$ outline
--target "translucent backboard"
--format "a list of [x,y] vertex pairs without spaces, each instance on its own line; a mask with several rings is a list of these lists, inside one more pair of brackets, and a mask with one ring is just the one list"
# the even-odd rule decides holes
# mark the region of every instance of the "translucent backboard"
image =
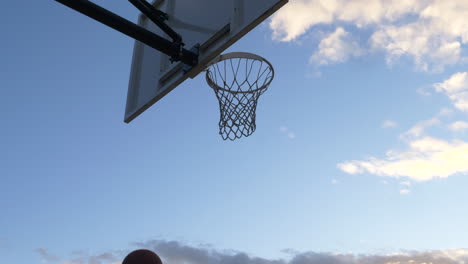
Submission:
[[[203,71],[209,62],[288,2],[288,0],[155,0],[153,6],[169,15],[169,20],[165,22],[181,36],[187,50],[198,46],[199,58],[198,64],[191,68],[187,68],[184,64],[179,62],[171,63],[168,56],[138,41],[135,42],[130,76],[124,122],[128,123],[163,97],[189,77],[193,78]],[[138,24],[143,27],[161,36],[168,37],[149,19],[140,14]]]

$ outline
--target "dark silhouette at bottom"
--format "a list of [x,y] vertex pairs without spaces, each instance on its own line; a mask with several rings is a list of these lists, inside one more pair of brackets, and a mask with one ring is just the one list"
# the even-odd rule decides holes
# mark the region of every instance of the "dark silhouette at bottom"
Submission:
[[140,249],[132,252],[127,255],[124,259],[122,263],[123,264],[162,264],[162,262],[158,255],[152,251],[144,249]]

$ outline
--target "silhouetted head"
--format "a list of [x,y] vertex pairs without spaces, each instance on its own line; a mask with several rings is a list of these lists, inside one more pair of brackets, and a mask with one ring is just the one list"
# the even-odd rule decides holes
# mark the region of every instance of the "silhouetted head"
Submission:
[[127,255],[124,259],[122,263],[123,264],[162,264],[162,262],[158,255],[153,252],[149,250],[144,249],[140,249],[132,252]]

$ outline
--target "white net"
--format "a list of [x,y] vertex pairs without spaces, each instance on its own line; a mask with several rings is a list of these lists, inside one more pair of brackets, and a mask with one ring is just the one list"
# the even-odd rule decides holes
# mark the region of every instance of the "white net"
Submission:
[[253,54],[236,52],[222,55],[211,64],[207,68],[206,78],[208,83],[214,90],[219,102],[220,112],[219,133],[224,140],[234,140],[243,136],[247,137],[255,131],[256,127],[256,108],[259,97],[266,91],[274,76],[274,71],[272,65],[267,61],[261,57]]

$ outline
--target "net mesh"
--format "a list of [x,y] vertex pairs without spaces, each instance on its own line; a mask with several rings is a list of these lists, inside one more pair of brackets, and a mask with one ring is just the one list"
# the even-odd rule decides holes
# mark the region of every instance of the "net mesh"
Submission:
[[223,57],[217,62],[210,65],[207,69],[206,78],[208,83],[213,89],[219,102],[220,112],[219,129],[219,133],[224,140],[233,140],[243,137],[249,136],[256,130],[256,108],[259,97],[266,91],[274,76],[274,72],[271,64],[264,59],[255,55],[242,53],[242,56],[234,56]]

